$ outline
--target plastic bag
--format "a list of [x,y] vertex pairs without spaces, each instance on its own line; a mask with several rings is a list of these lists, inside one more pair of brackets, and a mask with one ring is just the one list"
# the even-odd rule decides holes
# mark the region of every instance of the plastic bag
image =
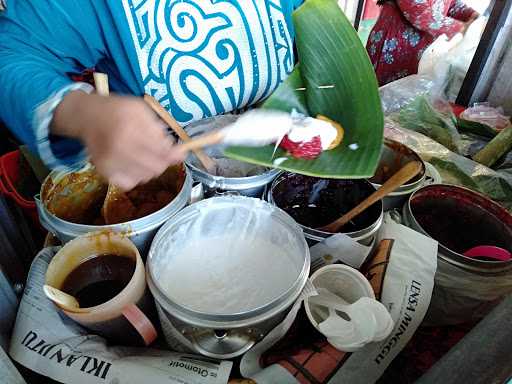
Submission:
[[424,96],[419,96],[411,103],[402,109],[399,113],[391,115],[390,118],[396,121],[403,127],[423,134],[433,139],[446,147],[452,151],[460,153],[460,144],[461,138],[456,126],[456,119],[448,103],[440,98]]
[[461,88],[467,72],[480,42],[481,37],[487,23],[487,17],[480,17],[469,26],[464,35],[458,34],[449,40],[446,35],[442,35],[435,40],[423,54],[418,67],[418,74],[423,75],[428,74],[446,84],[445,93],[449,101],[455,101]]
[[460,135],[461,139],[459,147],[461,152],[459,153],[462,155],[470,158],[477,153],[489,143],[489,139],[481,136],[469,133],[461,133]]
[[443,34],[436,39],[424,52],[418,66],[418,74],[446,74],[450,65],[447,59],[448,53],[461,43],[464,38],[462,34],[458,34],[451,39],[448,38],[447,35]]
[[460,118],[469,121],[477,122],[491,127],[498,130],[501,130],[511,124],[509,116],[505,116],[504,113],[503,108],[500,107],[496,108],[491,107],[489,102],[485,102],[481,103],[475,103],[472,107],[465,110],[460,116]]
[[439,89],[443,87],[443,83],[430,74],[425,74],[423,75],[412,75],[387,84],[381,87],[379,90],[384,114],[388,115],[399,111],[410,104],[420,96],[424,95],[437,94],[443,90]]
[[398,123],[390,118],[386,118],[385,131],[385,136],[402,143],[406,145],[418,153],[423,160],[432,164],[440,173],[444,184],[445,183],[462,186],[483,193],[512,211],[512,171],[495,171],[472,160],[451,151],[442,145],[428,137],[420,133],[405,129]]

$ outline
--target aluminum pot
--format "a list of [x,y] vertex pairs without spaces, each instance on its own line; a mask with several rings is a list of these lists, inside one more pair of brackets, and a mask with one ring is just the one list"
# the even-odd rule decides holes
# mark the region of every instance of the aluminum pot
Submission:
[[[351,208],[352,208],[376,190],[367,180],[336,180],[320,179],[298,175],[293,173],[284,172],[277,177],[271,185],[267,194],[267,201],[283,209],[284,204],[289,202],[287,197],[280,198],[279,195],[288,188],[287,185],[291,183],[296,185],[290,190],[294,197],[307,192],[316,185],[321,182],[343,185],[347,183],[352,183],[357,187],[364,191]],[[352,231],[342,232],[356,241],[366,246],[373,246],[375,241],[375,236],[382,224],[383,220],[383,206],[382,201],[379,201],[362,214],[361,218],[364,214],[366,223]],[[333,235],[332,233],[324,232],[314,228],[309,227],[298,222],[302,229],[309,245],[311,246]],[[349,210],[344,210],[335,213],[332,219],[334,220]]]
[[[203,169],[195,156],[191,153],[186,161],[186,165],[191,170],[194,181],[202,183],[205,197],[217,196],[227,194],[261,198],[264,194],[267,185],[278,175],[280,171],[276,169],[269,169],[265,167],[241,163],[241,167],[248,171],[249,176],[241,177],[227,177],[212,175],[208,173]],[[219,129],[236,120],[237,116],[233,115],[224,115],[203,120],[192,124],[186,128],[187,133],[192,137],[205,133],[214,129]],[[229,161],[235,164],[240,162],[225,159],[222,153],[222,148],[218,147],[204,149],[208,155],[221,161]]]
[[124,223],[113,225],[88,225],[78,224],[61,219],[48,211],[41,199],[44,194],[45,187],[56,178],[60,177],[61,172],[56,171],[52,171],[42,185],[40,195],[35,197],[36,204],[41,224],[46,229],[60,240],[64,244],[77,237],[91,232],[106,231],[110,231],[125,234],[137,247],[141,255],[145,256],[150,246],[151,242],[157,231],[165,222],[187,205],[191,194],[192,182],[192,178],[189,171],[185,166],[186,175],[182,188],[176,197],[167,205],[161,209],[147,216]]
[[[175,350],[193,352],[214,358],[229,359],[243,354],[259,341],[282,320],[302,291],[307,281],[310,269],[310,257],[308,248],[300,228],[291,217],[281,210],[259,199],[237,196],[222,196],[204,200],[189,206],[175,216],[158,231],[150,250],[147,263],[147,281],[155,300],[167,343]],[[162,284],[167,280],[162,274],[166,266],[172,267],[174,255],[183,249],[183,240],[203,225],[205,236],[209,236],[212,230],[221,234],[228,230],[231,215],[236,215],[236,221],[245,214],[249,218],[244,226],[231,223],[238,232],[243,226],[250,233],[267,237],[282,236],[289,242],[282,247],[293,247],[293,262],[298,274],[293,282],[273,299],[257,307],[233,313],[216,313],[194,309],[185,302],[180,302],[182,295],[173,299]],[[254,220],[255,214],[265,218],[262,222]],[[191,270],[196,270],[202,266],[190,265]],[[192,284],[202,284],[201,279]],[[263,280],[261,284],[270,283]],[[242,301],[247,298],[239,297]]]
[[484,316],[504,296],[512,292],[512,265],[512,261],[492,261],[485,259],[471,258],[463,255],[464,251],[478,245],[495,245],[512,251],[512,215],[505,209],[485,196],[462,187],[441,184],[423,187],[411,195],[407,203],[403,208],[403,216],[405,224],[415,230],[438,241],[438,267],[435,278],[435,286],[430,308],[425,321],[430,325],[444,325],[470,321]]
[[419,161],[422,165],[422,170],[416,177],[401,186],[395,191],[391,193],[383,199],[384,211],[401,208],[411,194],[422,186],[426,179],[427,175],[426,165],[419,156],[412,150],[406,146],[398,142],[389,139],[385,139],[382,149],[379,164],[375,175],[369,180],[375,188],[379,189],[385,181],[391,177],[395,173],[406,164],[412,161]]

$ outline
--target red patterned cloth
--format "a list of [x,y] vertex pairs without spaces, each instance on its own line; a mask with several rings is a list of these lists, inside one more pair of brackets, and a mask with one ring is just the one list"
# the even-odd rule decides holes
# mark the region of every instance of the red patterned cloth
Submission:
[[419,61],[426,48],[438,37],[444,34],[451,38],[464,29],[464,23],[479,15],[473,9],[467,6],[460,0],[397,0],[387,2],[383,4],[379,18],[370,35],[367,45],[367,50],[376,72],[379,84],[383,85],[406,76],[417,73]]

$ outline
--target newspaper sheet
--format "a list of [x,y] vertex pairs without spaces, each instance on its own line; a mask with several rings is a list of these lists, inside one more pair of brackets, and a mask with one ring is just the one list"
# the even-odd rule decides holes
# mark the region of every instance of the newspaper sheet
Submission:
[[11,341],[9,353],[13,359],[31,370],[60,382],[76,384],[102,384],[106,383],[125,384],[149,383],[154,384],[227,384],[233,363],[227,361],[221,362],[203,357],[160,350],[109,346],[105,339],[91,334],[61,313],[45,296],[42,289],[48,264],[58,248],[45,248],[35,259],[30,270],[25,290],[18,313]]
[[[386,239],[393,240],[393,246],[385,272],[380,300],[388,309],[395,323],[395,327],[388,338],[378,343],[373,343],[352,354],[338,371],[329,379],[328,384],[350,383],[355,384],[367,384],[376,382],[393,360],[409,341],[421,323],[430,304],[437,265],[437,242],[395,222],[387,215],[378,236],[377,242]],[[259,384],[298,384],[299,382],[291,373],[279,365],[272,365],[264,368],[260,366],[261,355],[286,334],[294,320],[303,298],[301,299],[286,319],[276,329],[244,356],[240,368],[242,374],[253,379]],[[310,286],[306,292],[314,291],[314,287]]]
[[12,384],[26,384],[26,382],[21,375],[17,369],[9,358],[7,354],[1,346],[0,349],[0,377],[2,382]]

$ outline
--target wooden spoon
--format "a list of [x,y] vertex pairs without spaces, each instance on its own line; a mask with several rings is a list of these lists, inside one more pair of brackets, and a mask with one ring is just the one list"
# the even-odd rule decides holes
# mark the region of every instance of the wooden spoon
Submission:
[[319,228],[320,231],[336,233],[345,225],[376,202],[380,200],[417,175],[422,169],[422,164],[416,160],[408,163],[397,172],[390,178],[376,191],[354,208],[335,221],[323,227]]
[[[111,183],[109,183],[107,193],[101,211],[106,224],[109,225],[130,220],[133,216],[136,210],[136,208],[126,194],[119,188]],[[108,75],[101,73],[93,73],[97,93],[102,96],[109,96],[109,92]],[[114,209],[115,205],[118,205],[119,209]]]
[[[146,94],[144,96],[144,100],[161,119],[175,132],[182,141],[186,143],[192,140],[187,133],[176,121],[165,108],[163,108],[159,102],[155,98],[151,96]],[[216,168],[216,164],[214,160],[208,156],[202,151],[197,147],[192,149],[194,153],[197,157],[207,172],[211,174],[215,174]]]
[[75,297],[64,292],[58,289],[48,285],[44,285],[43,290],[46,296],[55,303],[63,309],[69,312],[77,313],[81,313],[88,312],[87,310],[80,308],[79,303]]

